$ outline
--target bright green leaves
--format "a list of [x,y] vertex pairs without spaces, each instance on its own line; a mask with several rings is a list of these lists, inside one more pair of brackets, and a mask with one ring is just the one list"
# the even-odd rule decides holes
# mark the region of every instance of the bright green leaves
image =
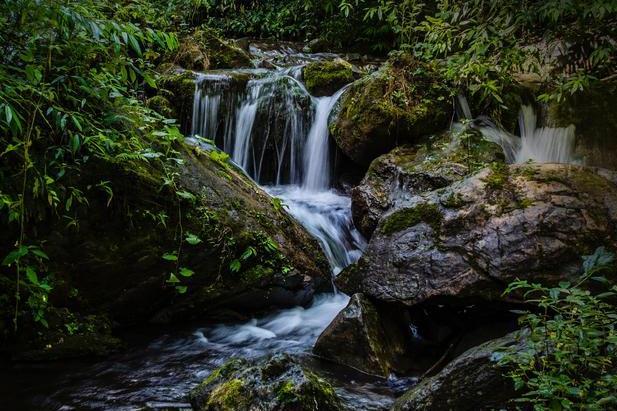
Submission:
[[167,253],[163,255],[162,258],[167,261],[178,261],[178,258],[176,254],[174,253]]
[[196,245],[202,242],[202,240],[197,236],[193,234],[189,233],[188,233],[185,239],[186,242],[191,245]]
[[[509,375],[520,394],[516,402],[540,410],[570,410],[577,409],[594,410],[613,409],[617,407],[617,397],[615,393],[617,378],[615,353],[617,349],[617,309],[615,302],[617,287],[602,274],[614,274],[614,256],[600,246],[592,255],[584,257],[584,272],[577,282],[563,281],[552,287],[515,280],[505,292],[523,296],[528,304],[537,306],[542,309],[524,312],[519,323],[530,332],[525,338],[526,346],[523,350],[514,348],[504,352],[500,362],[509,367]],[[588,284],[591,279],[597,284]]]

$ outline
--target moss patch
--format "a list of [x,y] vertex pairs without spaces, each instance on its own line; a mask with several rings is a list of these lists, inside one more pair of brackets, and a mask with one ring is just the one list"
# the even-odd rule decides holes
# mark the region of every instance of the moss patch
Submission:
[[352,65],[342,60],[335,60],[333,61],[318,61],[310,63],[305,67],[303,74],[307,89],[313,94],[318,95],[325,95],[332,94],[346,84],[351,83],[354,79]]
[[205,409],[214,409],[222,411],[235,411],[245,409],[247,409],[250,404],[250,397],[248,392],[246,391],[244,382],[238,378],[232,379],[214,388],[209,397]]
[[390,235],[416,225],[422,222],[427,223],[435,231],[439,231],[443,217],[439,209],[436,205],[428,203],[422,203],[414,207],[401,210],[395,212],[386,218],[382,225],[382,232],[387,235]]

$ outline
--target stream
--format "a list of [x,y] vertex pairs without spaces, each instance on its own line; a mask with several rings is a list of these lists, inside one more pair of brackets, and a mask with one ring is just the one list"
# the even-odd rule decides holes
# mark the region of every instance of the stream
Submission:
[[[336,366],[319,362],[309,355],[319,335],[346,305],[350,297],[336,292],[333,281],[333,293],[317,295],[310,306],[285,309],[241,323],[206,326],[198,324],[186,325],[162,335],[135,330],[130,349],[98,363],[74,362],[38,365],[21,365],[2,378],[11,384],[2,384],[3,397],[16,402],[8,405],[13,409],[48,409],[53,410],[102,409],[132,410],[141,409],[191,409],[185,400],[188,391],[231,357],[258,358],[274,353],[295,353],[333,380],[338,394],[357,409],[383,409],[392,403],[392,394],[386,382]],[[352,224],[350,198],[333,188],[328,119],[344,88],[331,96],[318,98],[310,95],[301,81],[302,64],[325,56],[297,53],[290,49],[263,51],[253,47],[253,54],[268,58],[276,68],[222,71],[197,75],[191,134],[210,139],[271,195],[280,198],[285,209],[294,217],[319,241],[331,266],[333,277],[360,257],[366,242]]]

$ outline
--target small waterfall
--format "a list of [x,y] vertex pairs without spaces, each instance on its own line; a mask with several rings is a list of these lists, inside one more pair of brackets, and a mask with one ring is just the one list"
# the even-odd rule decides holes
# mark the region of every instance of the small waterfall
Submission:
[[575,129],[573,125],[564,128],[542,127],[537,126],[538,120],[532,106],[523,105],[519,114],[519,121],[520,137],[513,135],[491,123],[478,128],[486,138],[500,145],[504,151],[507,161],[511,163],[524,163],[530,161],[542,163],[575,163],[574,153],[575,143]]
[[324,190],[330,187],[330,167],[329,136],[328,121],[331,113],[336,103],[345,90],[344,87],[331,97],[322,97],[317,99],[315,119],[310,130],[305,147],[304,162],[305,178],[303,184],[303,188],[313,191]]
[[[245,82],[234,80],[234,72],[201,75],[197,81],[194,105],[193,134],[212,139],[253,179],[264,186],[270,194],[281,198],[290,212],[320,243],[335,275],[348,265],[357,260],[366,244],[360,233],[353,227],[350,199],[331,190],[329,118],[334,106],[346,89],[341,89],[332,96],[316,98],[310,95],[302,83],[302,66],[295,65],[290,67],[267,71],[261,70],[244,70]],[[252,77],[246,81],[246,74]]]

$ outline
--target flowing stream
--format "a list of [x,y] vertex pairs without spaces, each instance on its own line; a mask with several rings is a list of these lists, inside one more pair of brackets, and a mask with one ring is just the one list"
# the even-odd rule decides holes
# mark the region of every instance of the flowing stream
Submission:
[[[319,241],[331,266],[333,276],[360,257],[366,242],[352,224],[350,199],[332,188],[328,120],[334,106],[344,89],[329,97],[315,98],[309,94],[301,81],[302,62],[317,57],[286,52],[275,57],[292,57],[293,65],[269,70],[258,69],[200,74],[196,82],[192,133],[211,140],[268,192],[282,200],[285,208]],[[151,409],[191,409],[185,402],[187,392],[230,357],[258,358],[273,353],[309,353],[319,335],[349,301],[348,296],[336,292],[333,285],[333,293],[316,296],[311,306],[286,309],[239,324],[222,324],[204,327],[197,325],[171,331],[165,336],[156,335],[146,342],[141,330],[136,347],[97,364],[58,364],[58,368],[43,366],[37,378],[32,378],[32,371],[17,375],[15,383],[28,391],[20,394],[28,405],[40,409],[111,409],[134,410],[145,406]],[[359,409],[381,409],[391,403],[391,394],[384,383],[349,370],[322,365],[322,371],[337,380],[337,392]]]

